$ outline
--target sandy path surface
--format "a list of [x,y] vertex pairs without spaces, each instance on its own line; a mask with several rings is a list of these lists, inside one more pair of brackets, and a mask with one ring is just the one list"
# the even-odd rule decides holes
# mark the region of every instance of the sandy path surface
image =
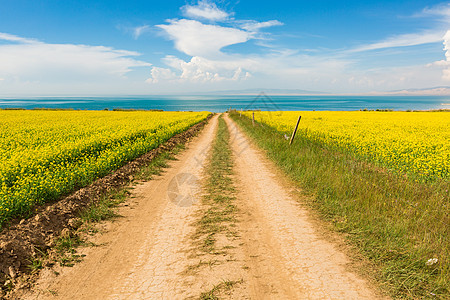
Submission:
[[306,211],[299,206],[277,177],[273,163],[268,160],[260,150],[256,149],[230,119],[225,117],[231,133],[232,145],[235,158],[235,168],[237,185],[239,192],[238,196],[240,209],[246,213],[242,216],[241,229],[250,275],[249,281],[251,294],[253,299],[375,299],[380,298],[363,279],[348,270],[346,266],[349,262],[348,258],[331,243],[324,240],[309,218]]
[[[128,202],[129,206],[122,208],[119,212],[123,217],[112,223],[108,231],[100,236],[96,243],[102,246],[89,249],[84,261],[71,268],[64,268],[59,276],[52,276],[51,271],[43,275],[32,295],[27,295],[24,299],[182,299],[189,296],[193,293],[185,283],[188,278],[179,275],[187,266],[188,262],[186,249],[187,241],[193,230],[191,224],[195,218],[195,214],[198,204],[190,205],[189,201],[198,199],[199,185],[195,179],[200,177],[204,160],[215,134],[218,116],[214,116],[201,134],[188,145],[188,149],[178,156],[178,160],[170,162],[170,166],[163,175],[138,186],[133,191],[134,198]],[[177,198],[177,194],[182,196],[189,195],[193,197]],[[173,201],[180,202],[177,206]],[[169,196],[168,190],[173,191]]]
[[273,165],[260,150],[254,147],[228,117],[224,117],[230,130],[231,145],[235,162],[233,178],[237,192],[234,202],[238,209],[236,213],[235,236],[217,235],[219,254],[200,254],[193,239],[198,219],[209,207],[201,201],[201,182],[203,167],[207,161],[207,155],[216,132],[217,115],[209,123],[201,134],[188,144],[188,149],[180,154],[163,175],[137,186],[133,192],[134,197],[118,212],[123,217],[109,224],[106,232],[98,236],[95,242],[102,246],[83,249],[87,255],[83,261],[72,268],[62,268],[59,277],[52,270],[44,271],[34,290],[22,299],[198,299],[201,294],[229,282],[237,282],[233,287],[220,293],[219,298],[236,299],[380,299],[366,281],[347,269],[348,258],[331,243],[325,240],[306,212],[295,200],[277,176]]

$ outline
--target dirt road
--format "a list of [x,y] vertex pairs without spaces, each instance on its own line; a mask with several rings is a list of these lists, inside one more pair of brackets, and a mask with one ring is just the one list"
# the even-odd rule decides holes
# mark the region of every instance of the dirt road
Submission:
[[236,189],[236,235],[224,237],[220,242],[226,250],[213,255],[196,256],[192,237],[200,214],[208,209],[201,201],[201,182],[203,168],[217,128],[217,115],[207,125],[201,135],[194,140],[163,175],[136,187],[130,200],[119,212],[123,217],[110,224],[107,231],[95,241],[102,246],[82,250],[87,254],[84,261],[71,268],[63,268],[58,277],[51,271],[44,271],[34,290],[23,298],[28,299],[196,299],[206,291],[226,287],[220,298],[247,299],[376,299],[380,297],[369,287],[366,281],[347,269],[348,259],[331,243],[324,240],[305,210],[299,206],[288,190],[278,178],[271,163],[253,146],[228,117],[224,117],[231,133],[231,144],[235,161],[233,178]]

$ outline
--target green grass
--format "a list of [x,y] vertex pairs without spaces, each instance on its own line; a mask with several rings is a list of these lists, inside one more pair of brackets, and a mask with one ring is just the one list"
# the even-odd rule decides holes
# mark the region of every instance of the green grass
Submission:
[[[282,134],[266,126],[257,123],[253,127],[250,119],[235,113],[229,114],[239,125],[295,183],[299,187],[308,195],[309,202],[325,219],[333,224],[336,230],[344,233],[350,242],[378,267],[377,277],[383,287],[395,298],[450,298],[450,264],[449,259],[450,249],[449,230],[450,226],[449,211],[449,181],[442,180],[431,183],[415,182],[406,178],[357,159],[349,154],[338,152],[298,136],[290,147]],[[427,260],[437,257],[438,263],[431,265],[426,265]]]
[[[204,267],[211,269],[216,265],[222,264],[232,260],[232,258],[223,258],[229,254],[229,250],[235,248],[233,245],[218,245],[217,240],[223,241],[225,236],[228,242],[239,236],[235,228],[237,222],[236,213],[239,211],[234,203],[236,190],[235,189],[232,176],[233,172],[233,162],[232,151],[229,143],[230,139],[230,134],[227,126],[221,115],[218,120],[218,127],[216,136],[212,144],[210,152],[203,171],[204,176],[202,181],[203,195],[201,199],[202,208],[199,212],[198,219],[194,224],[196,229],[194,233],[191,237],[193,241],[193,253],[192,257],[200,257],[199,263],[188,266],[184,273],[191,275],[198,273]],[[231,295],[234,286],[243,282],[243,280],[234,281],[222,279],[218,284],[214,285],[212,289],[201,293],[198,299],[219,299],[221,295]]]
[[221,254],[225,253],[227,248],[223,249],[216,249],[216,234],[225,234],[228,238],[237,235],[232,225],[236,222],[235,214],[238,208],[233,204],[235,197],[235,190],[231,176],[233,167],[232,152],[229,143],[230,135],[226,124],[222,117],[220,117],[218,127],[217,135],[212,145],[211,154],[204,171],[205,177],[204,189],[206,194],[202,197],[202,203],[207,209],[203,212],[197,224],[197,229],[193,238],[198,241],[201,250],[206,253],[213,254]]
[[55,258],[60,264],[62,266],[72,267],[76,263],[81,261],[84,255],[78,255],[76,252],[76,248],[86,243],[82,240],[78,234],[74,233],[68,233],[59,237],[56,241],[55,249],[57,254]]
[[216,285],[210,290],[201,294],[199,299],[202,300],[216,300],[220,299],[219,295],[223,293],[228,293],[232,290],[235,285],[243,283],[243,282],[242,278],[241,280],[237,281],[224,280],[220,283]]

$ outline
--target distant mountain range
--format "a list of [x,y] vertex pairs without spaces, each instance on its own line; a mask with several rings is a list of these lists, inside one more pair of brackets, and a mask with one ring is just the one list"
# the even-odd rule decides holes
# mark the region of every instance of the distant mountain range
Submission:
[[216,91],[203,93],[203,94],[218,95],[257,95],[263,92],[269,95],[324,95],[329,94],[325,92],[311,91],[299,89],[277,89],[257,88],[252,89],[232,90],[220,91]]
[[383,94],[392,95],[418,95],[416,96],[423,95],[433,95],[440,96],[438,95],[446,96],[450,96],[450,87],[448,86],[440,86],[438,87],[429,88],[417,89],[408,89],[391,91]]
[[298,89],[274,89],[260,88],[236,90],[214,91],[210,92],[198,93],[195,94],[218,95],[257,95],[263,92],[268,95],[337,95],[360,95],[387,96],[391,95],[406,96],[450,96],[450,86],[440,86],[436,87],[417,89],[409,89],[397,90],[382,92],[354,93],[332,93],[317,91],[313,91]]

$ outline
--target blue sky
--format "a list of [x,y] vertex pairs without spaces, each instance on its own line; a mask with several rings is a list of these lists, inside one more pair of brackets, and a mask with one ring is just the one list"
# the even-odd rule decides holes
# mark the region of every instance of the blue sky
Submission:
[[439,1],[248,1],[177,1],[51,0],[0,0],[0,96],[29,95],[118,95],[186,93],[257,88],[288,89],[299,89],[337,93],[363,93],[450,85],[450,32],[450,3]]

